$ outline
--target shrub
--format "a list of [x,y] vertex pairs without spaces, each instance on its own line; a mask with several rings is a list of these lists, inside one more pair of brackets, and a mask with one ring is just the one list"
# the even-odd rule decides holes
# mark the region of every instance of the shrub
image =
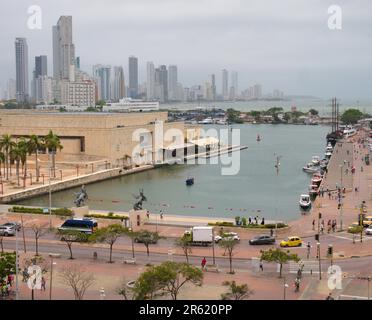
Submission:
[[208,223],[209,226],[220,226],[233,227],[234,225],[234,223],[232,222],[221,221],[221,222],[212,223]]
[[242,225],[245,226],[247,225],[247,220],[244,216],[242,219]]
[[84,215],[84,217],[89,218],[96,218],[109,219],[120,220],[122,219],[127,220],[130,218],[126,216],[114,216],[112,212],[111,216],[109,212],[108,215],[98,214],[88,214]]
[[[9,212],[20,213],[40,214],[50,214],[48,213],[50,212],[44,213],[43,208],[34,208],[19,206],[14,206],[8,210]],[[72,216],[73,214],[72,210],[67,208],[58,208],[56,209],[52,209],[51,213],[54,215],[61,216]]]

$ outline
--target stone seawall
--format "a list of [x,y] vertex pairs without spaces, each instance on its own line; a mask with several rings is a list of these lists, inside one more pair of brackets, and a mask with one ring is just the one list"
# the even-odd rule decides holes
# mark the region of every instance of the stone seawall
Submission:
[[[54,192],[72,188],[80,186],[83,184],[87,184],[94,183],[100,181],[114,178],[131,174],[152,169],[155,167],[151,165],[147,165],[136,168],[128,170],[124,170],[120,168],[111,169],[98,172],[64,180],[57,182],[52,182],[50,187],[52,192]],[[9,203],[30,198],[41,195],[48,194],[49,192],[49,184],[44,185],[35,187],[5,195],[0,197],[0,203]]]

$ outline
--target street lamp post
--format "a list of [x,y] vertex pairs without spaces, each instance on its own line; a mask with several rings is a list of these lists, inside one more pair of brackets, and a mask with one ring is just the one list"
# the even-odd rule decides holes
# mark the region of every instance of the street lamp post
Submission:
[[57,265],[56,264],[53,260],[54,258],[58,258],[62,255],[58,254],[55,254],[49,253],[49,257],[51,258],[50,266],[50,270],[51,276],[50,281],[49,296],[49,300],[52,300],[52,292],[53,276],[53,265]]
[[19,266],[18,249],[18,232],[17,227],[15,228],[16,234],[16,300],[19,300],[19,280],[18,276],[19,272]]
[[321,259],[320,246],[320,242],[317,242],[317,253],[319,264],[319,280],[321,280]]
[[49,170],[49,228],[52,229],[52,212],[51,208],[52,206],[51,189],[51,172],[52,170],[50,165]]
[[339,198],[340,204],[340,231],[344,230],[343,229],[343,206],[342,199],[343,181],[343,165],[340,165],[340,200]]
[[213,265],[215,265],[215,243],[214,238],[215,240],[214,233],[214,228],[212,228],[212,245],[213,261]]
[[288,288],[288,284],[286,282],[286,277],[284,277],[283,280],[284,280],[283,283],[283,300],[286,300],[286,289]]

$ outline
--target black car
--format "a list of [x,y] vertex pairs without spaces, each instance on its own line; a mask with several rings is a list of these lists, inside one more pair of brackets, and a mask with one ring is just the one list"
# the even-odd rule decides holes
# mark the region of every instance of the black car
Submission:
[[252,245],[265,245],[274,244],[275,242],[275,238],[269,235],[259,235],[261,236],[257,236],[250,240],[249,239],[249,244]]

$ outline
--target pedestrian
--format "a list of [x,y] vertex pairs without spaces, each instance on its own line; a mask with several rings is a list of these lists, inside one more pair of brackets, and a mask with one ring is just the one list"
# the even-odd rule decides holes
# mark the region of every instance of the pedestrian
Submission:
[[313,219],[312,224],[312,229],[315,230],[315,219]]
[[295,284],[295,292],[299,292],[300,288],[300,280],[301,279],[297,278],[295,280],[294,286]]
[[310,255],[311,248],[311,244],[309,241],[307,244],[307,259],[309,259]]
[[270,236],[273,237],[274,232],[272,228],[270,230]]
[[255,219],[255,223],[257,226],[258,222],[258,216],[257,216],[253,219]]
[[42,276],[41,281],[41,290],[46,291],[46,281],[44,277],[45,276]]
[[265,218],[263,216],[261,223],[261,225],[265,225]]
[[326,300],[334,300],[334,299],[331,292],[330,292],[328,296],[327,295]]
[[263,268],[263,262],[261,259],[259,265],[261,271],[263,272],[264,271]]
[[323,235],[324,233],[324,226],[323,222],[320,226],[320,230]]
[[253,218],[249,217],[248,222],[249,225],[253,224],[252,223],[252,219]]
[[163,212],[164,211],[160,210],[160,218],[163,219]]
[[330,200],[331,198],[331,193],[332,192],[328,191],[328,196]]
[[148,220],[150,216],[150,213],[148,209],[146,213]]
[[205,257],[204,257],[201,262],[201,266],[203,271],[205,270],[205,268],[207,261]]

